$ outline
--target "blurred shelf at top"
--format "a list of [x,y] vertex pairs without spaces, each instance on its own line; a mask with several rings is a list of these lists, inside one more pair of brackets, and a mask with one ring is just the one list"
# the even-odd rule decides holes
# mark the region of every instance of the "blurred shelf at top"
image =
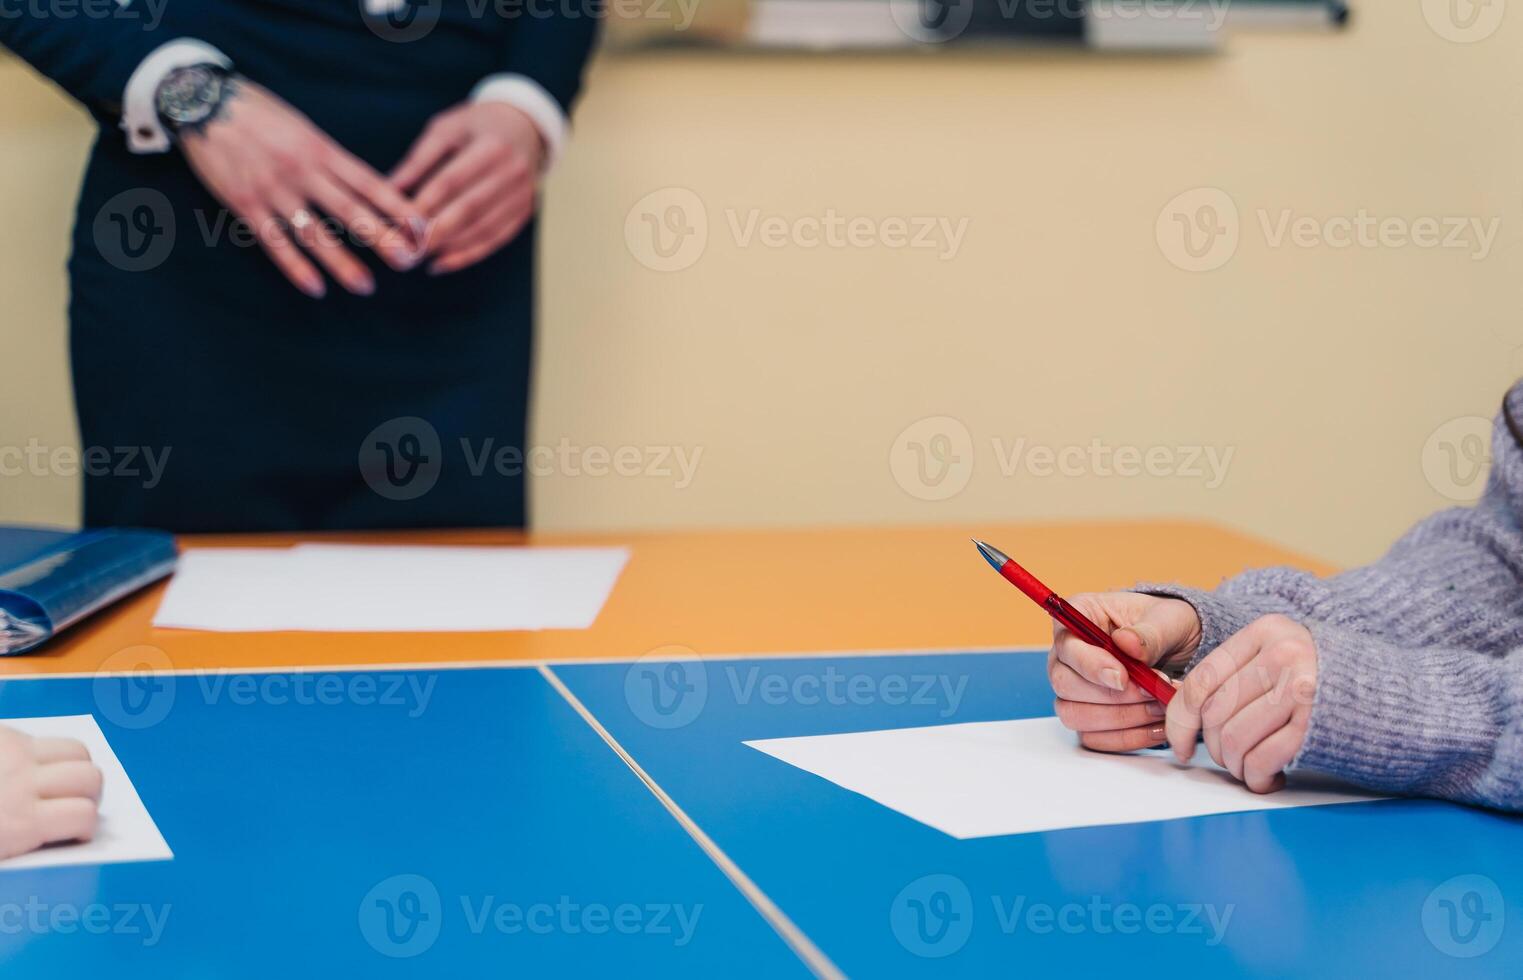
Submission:
[[1341,0],[607,0],[608,44],[623,49],[682,46],[821,52],[1058,44],[1107,51],[1209,52],[1218,49],[1234,30],[1335,30],[1347,24],[1349,9]]

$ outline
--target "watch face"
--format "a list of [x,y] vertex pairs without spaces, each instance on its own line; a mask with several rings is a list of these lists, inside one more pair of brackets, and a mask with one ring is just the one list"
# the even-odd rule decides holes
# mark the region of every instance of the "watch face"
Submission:
[[192,125],[204,121],[216,110],[222,95],[223,75],[209,68],[198,66],[176,71],[166,78],[158,94],[158,108],[163,117],[176,126]]

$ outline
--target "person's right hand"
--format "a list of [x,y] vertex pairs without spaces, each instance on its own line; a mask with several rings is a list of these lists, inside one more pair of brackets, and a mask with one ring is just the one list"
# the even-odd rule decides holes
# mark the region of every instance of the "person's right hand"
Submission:
[[[1080,733],[1081,744],[1090,749],[1111,752],[1128,752],[1165,743],[1165,707],[1131,681],[1120,662],[1108,652],[1089,644],[1055,621],[1053,645],[1048,658],[1048,676],[1057,697],[1055,712],[1066,727]],[[1192,605],[1182,600],[1131,592],[1076,595],[1070,602],[1107,633],[1124,653],[1160,670],[1184,665],[1199,647],[1202,626]]]
[[90,840],[96,832],[102,781],[101,771],[93,764],[83,743],[67,738],[35,738],[9,728],[0,727],[0,859],[12,857],[51,843]]
[[259,85],[239,77],[219,115],[198,132],[183,133],[179,144],[192,169],[211,192],[249,226],[265,251],[291,282],[314,299],[326,293],[325,282],[310,258],[314,259],[349,292],[368,296],[376,288],[372,273],[345,245],[327,218],[373,249],[393,268],[403,272],[419,262],[426,223],[421,211],[371,167],[341,147],[302,114]]

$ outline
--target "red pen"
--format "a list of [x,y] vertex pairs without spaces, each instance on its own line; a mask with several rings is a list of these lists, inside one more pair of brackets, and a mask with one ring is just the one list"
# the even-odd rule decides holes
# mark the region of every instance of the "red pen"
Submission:
[[977,539],[972,539],[980,553],[1000,574],[1038,604],[1054,619],[1090,644],[1105,650],[1117,658],[1135,683],[1162,704],[1167,705],[1175,694],[1175,688],[1144,664],[1121,651],[1108,634],[1060,596],[999,550]]

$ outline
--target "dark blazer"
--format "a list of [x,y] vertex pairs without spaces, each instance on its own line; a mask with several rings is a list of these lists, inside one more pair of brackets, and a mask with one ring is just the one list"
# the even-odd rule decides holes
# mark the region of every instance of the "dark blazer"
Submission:
[[354,297],[335,287],[315,302],[293,289],[260,250],[230,230],[227,210],[205,190],[180,153],[132,155],[118,126],[118,103],[131,72],[156,46],[184,36],[221,48],[241,73],[273,90],[382,174],[393,168],[435,114],[460,102],[484,76],[506,72],[529,76],[569,111],[596,33],[596,11],[554,0],[421,0],[391,20],[363,13],[360,0],[161,0],[162,22],[148,27],[148,17],[0,18],[0,40],[88,105],[103,123],[78,201],[69,271],[72,369],[83,448],[163,460],[161,475],[85,471],[85,524],[150,526],[185,532],[523,525],[526,512],[524,473],[486,463],[525,446],[534,330],[534,227],[475,267],[447,276],[395,272],[358,245],[378,284],[374,297]]

